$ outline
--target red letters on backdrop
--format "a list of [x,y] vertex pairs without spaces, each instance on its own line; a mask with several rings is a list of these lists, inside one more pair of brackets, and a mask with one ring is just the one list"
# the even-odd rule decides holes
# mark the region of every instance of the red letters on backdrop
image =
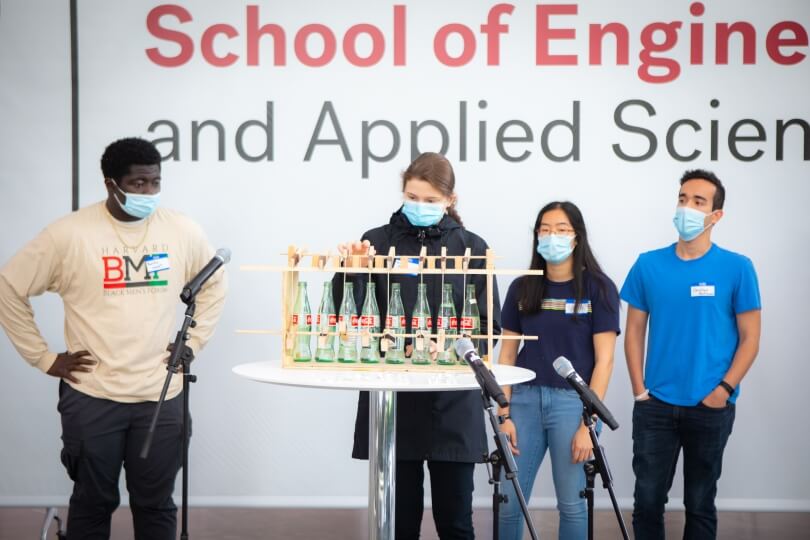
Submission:
[[[196,38],[187,30],[194,19],[191,12],[183,6],[165,3],[150,10],[145,21],[148,32],[165,46],[164,42],[175,45],[179,52],[172,54],[157,46],[145,50],[148,59],[158,66],[172,68],[183,66],[194,58],[197,46],[202,60],[210,66],[222,68],[232,66],[242,61],[247,66],[287,66],[290,47],[296,61],[302,65],[315,68],[327,66],[340,57],[353,66],[367,68],[383,63],[389,40],[392,47],[391,65],[406,66],[406,5],[394,5],[389,36],[381,27],[368,23],[355,24],[342,33],[323,23],[306,24],[290,35],[281,25],[274,23],[261,24],[260,5],[247,5],[244,29],[222,22],[209,25]],[[578,34],[576,17],[581,14],[577,3],[539,4],[534,9],[535,66],[578,66],[586,53],[589,65],[628,65],[635,44],[630,41],[634,33],[626,24],[616,21],[588,24],[586,33]],[[689,6],[690,21],[654,21],[634,30],[639,43],[637,75],[643,82],[664,83],[678,79],[684,65],[703,65],[706,32],[700,19],[705,13],[704,3],[694,2]],[[457,22],[449,22],[439,27],[433,35],[433,52],[436,60],[447,67],[463,67],[475,61],[477,49],[486,50],[486,66],[501,65],[501,40],[509,31],[508,17],[516,10],[514,4],[498,3],[489,8],[486,20],[477,33],[470,26]],[[714,65],[729,65],[730,43],[743,66],[757,63],[757,29],[751,22],[737,21],[732,23],[718,22],[710,26],[714,43]],[[766,56],[776,64],[789,66],[800,63],[808,55],[799,49],[808,47],[808,32],[799,22],[782,20],[769,28],[764,43]],[[688,60],[665,54],[675,49],[679,39],[688,40]],[[603,43],[614,42],[615,58],[603,60]],[[262,57],[261,45],[268,39],[273,50],[270,56]],[[450,40],[461,44],[461,51],[450,52],[448,44]],[[587,40],[585,48],[578,42],[584,36]],[[360,42],[371,45],[360,52]],[[478,40],[485,40],[485,47],[478,47]],[[523,24],[527,17],[515,20]]]

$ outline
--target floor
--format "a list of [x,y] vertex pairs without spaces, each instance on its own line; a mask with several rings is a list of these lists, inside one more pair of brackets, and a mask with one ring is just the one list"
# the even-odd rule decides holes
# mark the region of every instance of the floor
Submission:
[[[281,539],[290,540],[321,538],[359,540],[366,538],[366,511],[350,509],[282,509],[192,508],[189,513],[189,539],[201,540]],[[810,538],[810,513],[778,513],[720,512],[718,540],[730,540],[805,540]],[[40,538],[45,512],[45,508],[0,508],[0,540],[23,540]],[[614,513],[599,510],[595,516],[595,539],[622,539]],[[531,516],[542,539],[557,539],[556,512],[533,510]],[[112,538],[116,540],[129,540],[133,539],[129,508],[120,508],[113,516]],[[483,539],[491,538],[492,518],[486,509],[475,509],[474,520],[477,537]],[[684,518],[683,512],[669,512],[666,516],[667,538],[681,538]],[[432,520],[428,511],[423,522],[423,540],[437,539]],[[55,527],[51,526],[48,538],[56,538]],[[624,513],[625,522],[630,528],[630,514]],[[64,517],[67,513],[61,508],[58,515]]]

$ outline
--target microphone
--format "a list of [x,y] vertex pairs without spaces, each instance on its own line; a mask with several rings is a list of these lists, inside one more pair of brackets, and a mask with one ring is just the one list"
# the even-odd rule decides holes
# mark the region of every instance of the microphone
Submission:
[[583,380],[575,370],[569,360],[562,355],[553,362],[553,366],[558,375],[564,378],[579,395],[584,404],[589,408],[612,430],[616,430],[619,426],[615,419],[607,408],[598,397]]
[[196,276],[185,285],[180,295],[180,299],[187,304],[197,295],[204,284],[221,266],[228,263],[231,257],[231,251],[226,248],[220,248],[206,266],[202,268]]
[[497,382],[493,374],[486,366],[476,351],[472,341],[468,338],[459,338],[455,344],[455,350],[458,356],[463,358],[471,367],[475,373],[476,378],[479,384],[486,393],[497,402],[500,407],[507,407],[509,403],[501,387]]

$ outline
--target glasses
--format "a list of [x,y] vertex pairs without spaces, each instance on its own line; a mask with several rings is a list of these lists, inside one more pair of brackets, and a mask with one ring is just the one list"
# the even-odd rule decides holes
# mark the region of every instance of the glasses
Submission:
[[541,227],[538,232],[538,236],[546,236],[551,234],[569,236],[574,235],[575,233],[574,229],[570,227],[566,226],[561,226],[557,227]]

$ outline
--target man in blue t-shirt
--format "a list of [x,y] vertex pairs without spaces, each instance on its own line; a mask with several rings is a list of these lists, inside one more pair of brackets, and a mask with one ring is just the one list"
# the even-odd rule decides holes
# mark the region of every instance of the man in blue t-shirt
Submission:
[[[721,472],[723,452],[732,428],[740,383],[756,357],[759,345],[761,304],[756,274],[752,263],[747,257],[721,248],[711,242],[711,231],[723,216],[725,190],[720,180],[710,171],[694,170],[683,174],[674,221],[680,239],[674,245],[641,254],[630,271],[621,291],[621,298],[628,303],[625,343],[625,353],[635,400],[633,415],[633,467],[636,478],[634,497],[633,526],[636,540],[664,539],[664,508],[681,448],[684,456],[684,501],[686,516],[684,539],[711,539],[716,537],[717,521],[714,501]],[[646,363],[643,362],[648,322],[649,336]]]

